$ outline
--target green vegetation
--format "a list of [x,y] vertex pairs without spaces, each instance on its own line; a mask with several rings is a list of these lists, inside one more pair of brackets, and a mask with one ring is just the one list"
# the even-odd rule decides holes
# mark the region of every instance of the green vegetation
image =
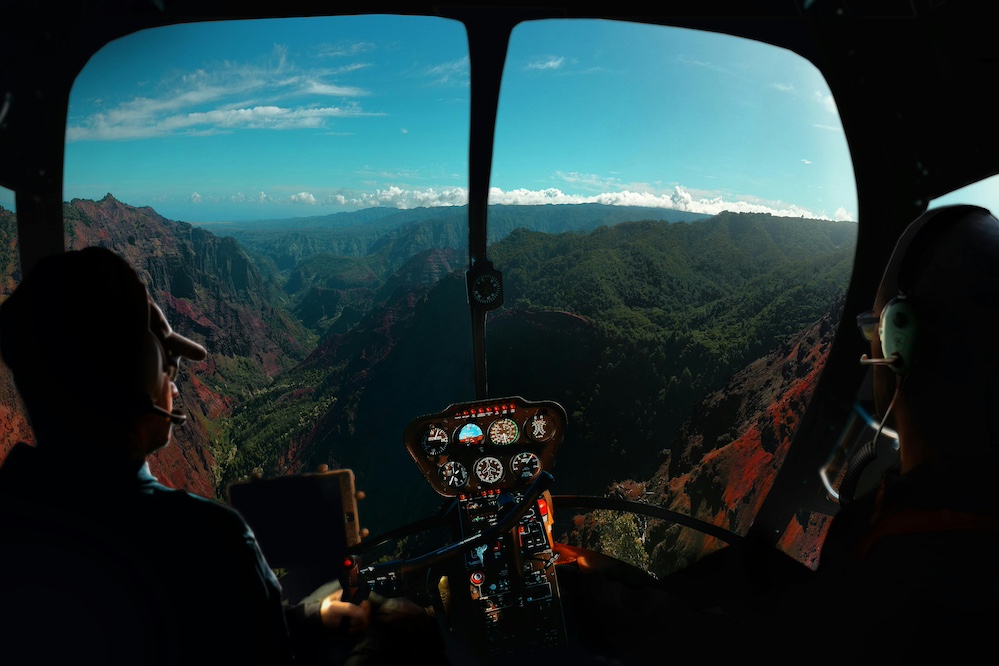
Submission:
[[286,374],[269,385],[256,389],[231,417],[222,421],[218,435],[212,441],[213,454],[218,464],[216,475],[217,484],[223,488],[233,481],[246,478],[255,472],[271,474],[287,472],[295,442],[302,442],[337,399],[333,396],[319,391],[315,387],[321,384],[324,373],[315,370],[306,372]]
[[[490,247],[490,258],[505,275],[507,307],[490,315],[487,340],[491,394],[514,394],[558,400],[568,409],[571,427],[556,471],[573,492],[601,492],[616,478],[649,478],[678,428],[705,394],[722,387],[736,371],[776,348],[783,340],[820,318],[847,286],[853,259],[856,226],[852,223],[727,214],[697,222],[640,221],[556,234],[518,229]],[[459,390],[471,368],[452,344],[465,349],[467,335],[455,327],[468,321],[465,299],[449,291],[447,298],[427,300],[427,284],[407,278],[395,286],[387,279],[365,315],[355,312],[356,325],[338,331],[337,345],[288,373],[245,403],[227,424],[219,449],[231,455],[223,478],[232,479],[258,469],[279,474],[295,456],[306,465],[338,461],[377,478],[361,478],[371,498],[393,496],[389,489],[412,465],[398,449],[398,435],[410,417],[471,396]],[[343,307],[348,288],[390,263],[385,256],[356,258],[315,256],[302,264],[303,283],[335,285],[338,301],[315,302],[324,307]],[[528,314],[555,310],[579,315],[541,324],[530,321]],[[377,514],[376,499],[368,499],[365,515]],[[391,246],[397,254],[405,245],[399,237]]]
[[[506,367],[522,368],[517,359],[526,344],[539,345],[538,337],[497,342],[490,348],[490,383],[506,391],[526,391],[533,387],[548,398],[558,400],[569,410],[576,448],[601,457],[599,471],[567,461],[569,475],[592,493],[616,478],[648,478],[658,464],[660,454],[696,403],[709,393],[722,387],[735,372],[776,348],[783,340],[820,318],[846,289],[853,261],[855,224],[725,213],[700,223],[637,222],[599,228],[587,235],[571,233],[551,235],[519,230],[491,248],[491,258],[504,273],[508,305],[523,311],[556,310],[578,314],[591,322],[591,328],[576,333],[576,340],[561,332],[545,351],[545,372],[560,377],[544,383],[522,372],[507,378]],[[490,330],[504,332],[499,315]]]
[[642,517],[634,514],[605,510],[594,510],[588,514],[587,518],[590,522],[590,527],[598,535],[597,543],[588,546],[592,549],[616,558],[644,570],[649,570],[649,558],[644,545],[644,527],[641,523]]

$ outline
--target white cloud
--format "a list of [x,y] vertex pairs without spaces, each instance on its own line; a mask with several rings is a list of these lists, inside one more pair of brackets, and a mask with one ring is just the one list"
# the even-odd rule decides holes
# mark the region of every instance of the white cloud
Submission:
[[302,88],[302,92],[306,94],[316,94],[328,96],[349,97],[367,96],[368,92],[360,88],[348,86],[341,86],[330,84],[326,84],[316,81],[310,81]]
[[339,57],[354,56],[363,53],[375,50],[375,44],[368,42],[351,42],[349,43],[343,43],[332,45],[326,45],[320,48],[319,55],[326,57]]
[[688,55],[681,55],[676,58],[677,62],[683,65],[692,66],[711,70],[723,73],[728,73],[728,69],[727,69],[712,62],[701,60]]
[[564,56],[547,56],[528,62],[525,66],[526,69],[531,70],[552,70],[559,69],[564,65],[566,60]]
[[351,63],[331,70],[330,74],[335,75],[340,75],[349,73],[370,67],[371,65],[367,63]]
[[837,116],[838,116],[838,110],[834,99],[831,94],[824,93],[820,91],[815,91],[813,94],[813,99],[824,107],[829,112]]
[[[828,219],[825,215],[796,205],[779,202],[764,203],[741,200],[727,200],[720,196],[711,198],[696,198],[685,188],[676,185],[671,192],[660,194],[633,191],[607,192],[591,195],[581,195],[567,194],[556,188],[537,190],[520,189],[507,191],[496,188],[490,188],[489,203],[519,205],[600,203],[606,205],[639,206],[661,208],[713,215],[724,211],[766,213],[777,216]],[[851,219],[844,209],[839,209],[835,219]]]
[[308,192],[303,191],[288,197],[288,201],[292,203],[315,205],[317,202],[315,196]]
[[329,119],[384,114],[366,113],[354,101],[340,106],[325,106],[322,98],[337,97],[349,100],[367,96],[369,91],[359,87],[342,85],[330,80],[336,73],[321,69],[300,69],[288,61],[287,48],[278,45],[267,63],[259,64],[222,62],[165,79],[152,86],[153,92],[130,98],[110,108],[95,106],[95,111],[67,127],[67,141],[100,140],[126,140],[178,134],[203,135],[243,128],[289,129],[323,127]]
[[154,137],[175,134],[207,134],[240,129],[260,129],[285,130],[324,127],[329,118],[354,118],[364,116],[379,116],[385,114],[364,112],[356,103],[340,107],[288,108],[270,105],[247,108],[232,108],[155,117],[137,114],[129,117],[123,114],[95,114],[87,119],[86,126],[74,126],[67,129],[67,141],[98,140],[122,140]]
[[425,75],[432,79],[435,84],[440,85],[449,85],[468,86],[470,79],[470,59],[466,56],[456,60],[438,64],[430,67],[426,70]]
[[835,212],[834,219],[842,221],[854,221],[853,217],[844,207],[839,207]]
[[810,160],[802,158],[801,160],[802,164],[809,165],[813,164],[812,163]]

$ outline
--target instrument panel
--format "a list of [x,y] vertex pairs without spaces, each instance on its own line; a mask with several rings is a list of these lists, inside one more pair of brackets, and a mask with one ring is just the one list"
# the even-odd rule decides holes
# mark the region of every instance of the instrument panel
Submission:
[[405,446],[432,487],[442,496],[453,497],[491,490],[505,490],[528,487],[541,470],[552,471],[556,452],[564,436],[566,413],[559,403],[551,401],[528,401],[518,396],[503,398],[452,404],[441,412],[420,417],[411,421],[404,431]]

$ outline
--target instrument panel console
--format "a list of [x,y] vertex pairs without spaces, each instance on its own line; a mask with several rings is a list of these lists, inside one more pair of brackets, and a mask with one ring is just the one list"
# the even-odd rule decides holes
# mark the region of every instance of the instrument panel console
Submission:
[[[565,432],[566,414],[562,405],[552,401],[530,401],[516,397],[453,404],[441,412],[413,419],[404,431],[405,446],[432,487],[443,496],[457,498],[462,539],[474,536],[499,523],[506,507],[523,503],[526,492],[542,471],[550,472]],[[449,632],[469,637],[477,651],[493,656],[517,649],[547,649],[565,645],[566,633],[553,550],[550,494],[536,500],[512,530],[495,541],[469,549],[440,572],[448,585],[446,620]]]
[[509,490],[527,488],[541,470],[550,471],[554,464],[556,452],[564,437],[566,414],[562,405],[552,401],[528,401],[518,396],[453,404],[441,412],[412,420],[404,432],[405,445],[426,479],[438,494],[448,497],[459,497],[491,490]]

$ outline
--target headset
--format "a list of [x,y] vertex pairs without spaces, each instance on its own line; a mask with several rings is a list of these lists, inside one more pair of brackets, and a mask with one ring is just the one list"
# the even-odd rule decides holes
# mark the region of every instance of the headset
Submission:
[[870,359],[866,354],[860,359],[863,365],[886,365],[894,372],[903,377],[908,375],[917,364],[919,355],[918,343],[919,319],[918,306],[910,296],[922,257],[955,220],[969,213],[978,212],[985,215],[992,215],[989,211],[981,207],[972,205],[953,205],[939,208],[924,214],[907,228],[896,247],[882,281],[894,278],[898,294],[886,304],[881,312],[878,331],[881,344],[883,358]]
[[170,419],[173,424],[178,425],[187,422],[187,416],[176,408],[170,412],[155,404],[163,389],[163,373],[169,373],[172,381],[176,376],[177,362],[167,365],[168,356],[161,341],[148,327],[141,335],[137,373],[137,390],[149,398],[149,410]]
[[[887,428],[885,424],[901,391],[902,383],[918,364],[920,356],[924,351],[919,349],[919,302],[911,294],[923,259],[945,232],[962,216],[977,214],[993,217],[987,209],[971,205],[955,205],[938,208],[924,213],[907,227],[898,241],[881,281],[882,286],[894,284],[897,294],[887,302],[880,313],[878,330],[883,358],[870,359],[865,353],[859,361],[864,365],[881,365],[889,367],[898,377],[894,396],[877,426],[874,438],[847,456],[846,442],[852,440],[862,421],[857,415],[867,416],[862,407],[856,405],[846,430],[824,465],[820,467],[819,474],[829,498],[834,502],[844,504],[852,501],[861,475],[866,467],[877,457],[877,442],[884,431],[895,440],[897,448],[898,433]],[[831,483],[842,468],[844,455],[846,459],[845,473],[838,492]],[[867,424],[873,427],[876,422],[866,416]]]

